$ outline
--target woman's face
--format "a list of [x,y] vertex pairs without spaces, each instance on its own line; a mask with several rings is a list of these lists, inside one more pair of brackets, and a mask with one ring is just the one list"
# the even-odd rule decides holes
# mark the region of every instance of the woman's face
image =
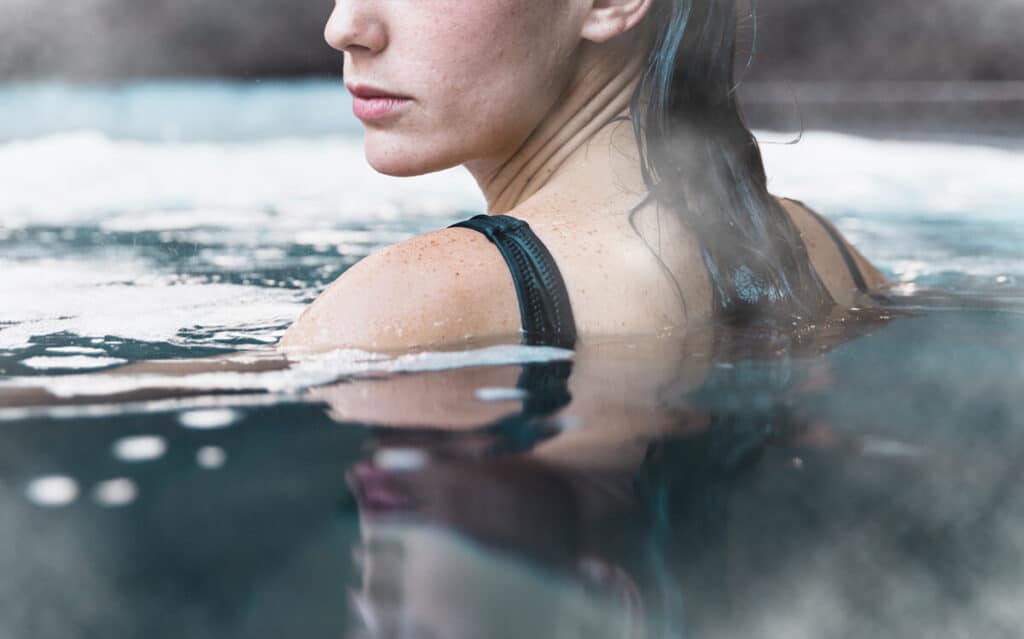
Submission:
[[[344,52],[344,80],[354,96],[356,113],[366,127],[365,153],[370,164],[381,173],[400,176],[418,175],[478,160],[498,160],[512,153],[543,119],[571,80],[585,17],[585,3],[578,0],[338,0],[324,32],[329,45]],[[373,98],[381,93],[406,98],[397,100]]]

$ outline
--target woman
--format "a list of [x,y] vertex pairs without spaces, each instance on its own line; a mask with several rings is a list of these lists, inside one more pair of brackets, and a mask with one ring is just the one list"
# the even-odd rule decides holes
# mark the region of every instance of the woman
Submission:
[[284,336],[283,346],[313,348],[348,346],[387,350],[524,334],[527,343],[573,347],[578,337],[674,331],[714,318],[814,318],[836,305],[848,306],[885,280],[823,220],[798,204],[769,196],[758,149],[737,108],[733,67],[737,23],[735,0],[419,0],[413,3],[338,0],[326,28],[326,41],[344,53],[344,77],[366,131],[365,152],[369,163],[381,173],[407,177],[461,165],[469,170],[485,195],[490,217],[408,239],[361,261],[333,283]]

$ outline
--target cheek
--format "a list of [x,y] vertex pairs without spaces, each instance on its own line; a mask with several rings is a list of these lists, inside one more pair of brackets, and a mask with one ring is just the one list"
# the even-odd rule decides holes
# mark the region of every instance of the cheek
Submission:
[[544,11],[527,12],[515,0],[474,0],[474,9],[467,9],[462,1],[450,13],[460,18],[409,34],[394,33],[394,64],[402,63],[403,77],[414,79],[418,102],[408,115],[390,126],[368,127],[366,141],[367,159],[377,170],[394,175],[412,175],[446,168],[480,158],[510,152],[519,146],[552,107],[568,80],[572,40],[553,28]]

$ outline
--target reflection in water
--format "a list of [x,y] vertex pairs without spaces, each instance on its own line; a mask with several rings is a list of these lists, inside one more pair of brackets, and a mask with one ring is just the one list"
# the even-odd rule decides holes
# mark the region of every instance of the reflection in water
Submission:
[[[5,422],[0,459],[0,563],[9,579],[60,600],[57,606],[11,590],[0,601],[0,636],[273,637],[827,637],[1014,636],[1024,619],[1016,603],[1024,592],[1020,472],[1024,458],[1019,315],[965,311],[916,317],[841,317],[812,331],[787,333],[765,328],[690,334],[689,339],[622,339],[584,344],[570,360],[351,377],[260,408],[114,414],[66,421],[45,416]],[[141,465],[110,456],[110,442],[160,441],[162,454]],[[77,499],[80,485],[93,499]]]
[[26,496],[28,500],[40,506],[47,507],[57,507],[69,505],[77,498],[79,491],[78,485],[73,478],[62,476],[47,476],[34,479],[26,487]]
[[156,460],[165,454],[167,446],[165,441],[162,437],[154,435],[140,435],[118,439],[112,446],[113,455],[118,459],[125,462],[140,462]]
[[[396,427],[377,429],[367,459],[354,465],[347,476],[359,503],[363,583],[354,596],[357,618],[352,637],[435,637],[922,636],[934,631],[998,631],[1006,617],[989,608],[993,588],[1021,594],[1014,575],[1021,566],[1020,550],[997,521],[1004,508],[1024,506],[1014,487],[1015,469],[1004,459],[986,458],[984,467],[966,466],[952,452],[875,436],[859,436],[800,412],[798,398],[828,390],[834,381],[824,359],[806,357],[841,342],[844,331],[832,329],[810,335],[744,334],[688,342],[683,352],[665,358],[664,344],[606,344],[580,352],[573,375],[543,364],[521,376],[518,387],[530,393],[522,412],[460,437],[429,439]],[[536,432],[536,418],[557,411],[586,416],[582,429]],[[396,446],[419,449],[429,465],[380,465],[381,453]],[[524,376],[545,379],[540,388],[522,382]]]
[[200,467],[211,470],[221,468],[226,463],[227,459],[226,453],[222,448],[215,446],[203,446],[196,452],[196,462]]
[[126,478],[117,478],[100,482],[94,489],[93,495],[97,503],[103,506],[112,507],[117,507],[126,506],[132,503],[136,498],[138,494],[138,489],[136,484],[133,480]]

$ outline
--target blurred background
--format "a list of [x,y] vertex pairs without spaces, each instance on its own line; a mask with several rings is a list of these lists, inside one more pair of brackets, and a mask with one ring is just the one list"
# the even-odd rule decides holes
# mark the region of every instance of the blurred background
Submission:
[[[333,2],[327,1],[298,3],[292,0],[249,0],[243,3],[180,0],[82,0],[72,3],[42,3],[35,0],[2,0],[0,10],[0,79],[64,78],[82,80],[112,80],[156,76],[298,76],[336,73],[338,57],[318,37]],[[757,79],[799,81],[861,81],[865,80],[964,81],[1024,80],[1024,56],[1019,47],[1024,8],[1022,0],[759,0],[760,28]]]

